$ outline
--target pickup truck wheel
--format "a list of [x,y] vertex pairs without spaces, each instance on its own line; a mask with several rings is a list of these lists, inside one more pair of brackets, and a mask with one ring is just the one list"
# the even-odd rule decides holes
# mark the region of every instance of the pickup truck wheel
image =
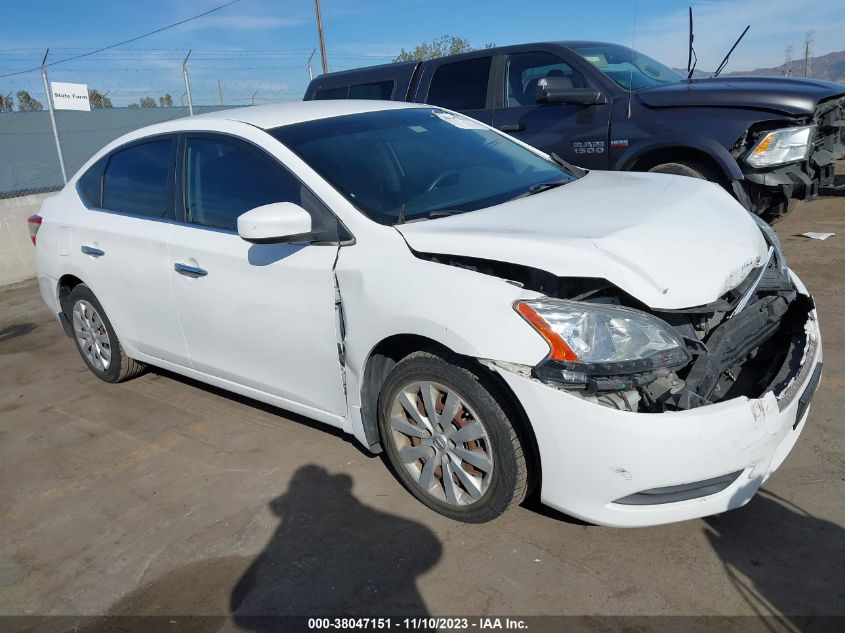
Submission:
[[73,332],[73,339],[82,358],[93,374],[105,382],[116,383],[124,381],[139,375],[144,369],[143,365],[127,356],[103,308],[90,288],[83,283],[73,288],[67,301],[68,316]]
[[388,376],[379,396],[379,427],[387,458],[400,481],[418,500],[439,513],[455,520],[471,523],[486,522],[498,516],[508,508],[521,502],[528,492],[528,468],[526,462],[526,451],[514,425],[517,419],[506,398],[502,397],[492,380],[467,361],[457,356],[446,357],[427,352],[416,352],[397,363]]
[[710,181],[719,183],[719,179],[714,172],[703,165],[693,162],[668,162],[655,165],[648,170],[650,172],[686,176]]

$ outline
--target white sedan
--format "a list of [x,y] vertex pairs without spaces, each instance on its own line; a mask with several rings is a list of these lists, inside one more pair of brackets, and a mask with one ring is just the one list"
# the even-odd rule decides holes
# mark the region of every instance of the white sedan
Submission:
[[319,101],[228,110],[151,126],[123,136],[100,151],[29,221],[36,246],[40,292],[94,374],[108,383],[127,380],[151,364],[341,428],[374,452],[384,451],[398,478],[423,504],[457,521],[486,522],[522,500],[536,487],[545,504],[593,523],[615,526],[647,526],[722,512],[745,504],[785,458],[801,433],[820,374],[822,354],[814,300],[787,265],[776,236],[716,185],[688,178],[655,174],[584,172],[464,116],[436,107],[378,101]]

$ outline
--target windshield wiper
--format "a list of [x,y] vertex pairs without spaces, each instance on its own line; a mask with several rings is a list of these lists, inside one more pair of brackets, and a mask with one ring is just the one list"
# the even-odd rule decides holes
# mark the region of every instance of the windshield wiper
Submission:
[[403,223],[412,223],[424,220],[435,219],[463,213],[464,211],[457,209],[438,209],[430,211],[417,215],[415,215],[409,219],[405,220],[403,216]]
[[574,177],[579,178],[585,176],[589,171],[574,165],[566,161],[553,151],[549,156],[551,157],[553,161],[571,173]]

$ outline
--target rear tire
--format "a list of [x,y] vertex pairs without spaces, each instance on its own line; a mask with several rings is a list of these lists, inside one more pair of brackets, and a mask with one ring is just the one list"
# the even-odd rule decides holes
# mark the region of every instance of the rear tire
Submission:
[[66,315],[71,325],[74,341],[83,360],[93,374],[107,383],[119,383],[135,377],[144,371],[144,365],[127,356],[102,306],[90,288],[84,284],[78,284],[71,292],[66,303]]
[[480,523],[492,520],[509,508],[522,502],[529,491],[528,446],[516,429],[521,420],[508,398],[504,397],[495,383],[475,365],[456,355],[440,355],[429,352],[415,352],[397,363],[387,377],[379,396],[379,428],[386,455],[397,477],[416,498],[433,510],[454,520],[471,523]]

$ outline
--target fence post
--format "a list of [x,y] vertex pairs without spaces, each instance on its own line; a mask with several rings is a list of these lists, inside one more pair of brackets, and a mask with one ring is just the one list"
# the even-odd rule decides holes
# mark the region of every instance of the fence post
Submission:
[[194,115],[189,79],[187,67],[186,65],[191,53],[190,48],[185,58],[182,65],[183,74],[186,90],[188,102],[189,113],[192,117]]
[[59,162],[64,184],[67,184],[67,177],[60,140],[57,129],[54,113],[52,95],[49,84],[46,67],[46,62],[49,51],[48,47],[41,63],[41,75],[43,80],[45,92],[47,96],[48,108],[53,133],[58,155]]

